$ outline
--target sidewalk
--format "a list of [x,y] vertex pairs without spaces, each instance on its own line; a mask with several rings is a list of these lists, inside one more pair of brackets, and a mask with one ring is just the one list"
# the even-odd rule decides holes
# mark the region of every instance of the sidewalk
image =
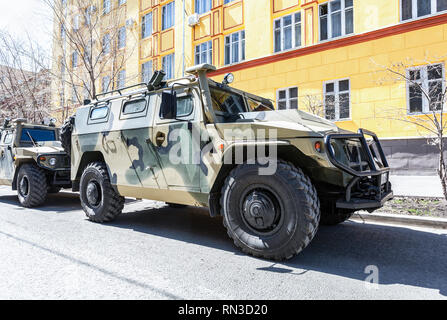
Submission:
[[437,197],[443,197],[443,195],[440,181],[438,176],[390,176],[390,179],[395,196],[404,196]]

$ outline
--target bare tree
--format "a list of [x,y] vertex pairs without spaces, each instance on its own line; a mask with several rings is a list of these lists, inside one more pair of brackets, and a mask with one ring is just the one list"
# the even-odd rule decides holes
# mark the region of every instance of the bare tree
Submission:
[[325,118],[325,108],[322,98],[321,100],[321,95],[317,95],[307,94],[302,98],[302,102],[300,103],[304,104],[305,108],[306,111],[314,115]]
[[28,121],[36,123],[41,122],[46,118],[50,116],[49,112],[50,98],[50,77],[43,50],[38,46],[33,45],[30,41],[20,40],[5,32],[0,32],[0,112],[2,118],[26,118]]
[[400,83],[405,85],[408,91],[409,106],[408,110],[400,108],[393,108],[384,112],[380,115],[375,115],[376,118],[384,118],[407,123],[415,126],[421,134],[427,138],[429,144],[436,146],[438,154],[438,167],[437,172],[441,183],[444,196],[447,201],[447,166],[445,157],[446,153],[445,140],[446,136],[445,131],[447,125],[447,121],[445,111],[445,106],[447,98],[447,87],[442,63],[438,62],[445,59],[435,58],[422,61],[417,61],[410,59],[392,64],[388,66],[380,66],[380,70],[376,72],[382,74],[378,81],[380,85],[387,82]]
[[[44,0],[53,13],[55,26],[54,31],[54,38],[59,40],[54,49],[52,74],[58,79],[61,101],[63,108],[62,118],[68,117],[68,100],[73,104],[80,104],[85,99],[94,99],[99,92],[116,89],[118,82],[124,81],[123,76],[126,62],[133,53],[136,46],[126,45],[126,16],[125,7],[116,7],[116,1],[80,0],[73,0],[69,6],[66,1],[58,0]],[[65,88],[71,88],[71,95],[70,99],[65,99]],[[131,77],[127,76],[127,81]]]

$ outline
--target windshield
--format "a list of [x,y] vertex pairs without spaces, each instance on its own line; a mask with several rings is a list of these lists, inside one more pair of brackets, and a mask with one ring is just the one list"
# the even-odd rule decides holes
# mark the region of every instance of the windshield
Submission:
[[54,130],[38,129],[24,128],[22,129],[21,138],[21,142],[31,142],[31,144],[34,139],[34,143],[35,142],[56,141],[56,135]]
[[227,117],[225,122],[235,120],[235,116],[241,113],[252,112],[268,111],[272,111],[273,108],[260,100],[263,98],[258,99],[247,94],[243,95],[232,91],[210,86],[211,95],[213,107],[218,117],[219,116]]

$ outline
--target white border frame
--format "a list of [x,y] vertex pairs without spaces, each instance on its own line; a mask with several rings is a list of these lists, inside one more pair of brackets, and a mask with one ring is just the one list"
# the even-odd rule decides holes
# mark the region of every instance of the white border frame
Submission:
[[291,86],[277,89],[276,92],[276,110],[281,110],[283,109],[279,109],[279,91],[286,91],[286,109],[284,110],[295,110],[295,109],[290,107],[290,100],[293,98],[290,98],[290,94],[289,90],[292,89],[296,88],[297,90],[297,98],[296,96],[297,103],[297,110],[299,110],[299,88],[296,84],[295,86]]
[[[323,102],[324,118],[327,120],[335,122],[347,121],[351,121],[352,119],[352,108],[351,85],[351,80],[348,76],[348,78],[343,78],[325,81],[323,83]],[[340,93],[339,88],[339,81],[349,80],[349,87],[348,91],[349,95],[349,117],[347,118],[340,118],[340,112],[339,97]],[[326,93],[327,95],[326,88],[326,84],[330,84],[328,83],[334,83],[335,106],[335,119],[331,120],[326,118]],[[343,94],[347,91],[342,91]]]
[[[302,10],[300,9],[296,11],[295,12],[284,15],[273,20],[273,53],[275,54],[292,50],[295,50],[303,47],[303,38],[304,40],[303,33],[303,17]],[[300,38],[301,42],[299,46],[293,46],[292,44],[292,48],[287,49],[283,49],[284,44],[283,41],[283,19],[288,16],[292,16],[292,43],[295,42],[295,35],[296,37],[295,27],[296,23],[294,15],[298,13],[300,14],[300,23],[299,21],[301,34]],[[275,30],[276,32],[275,23],[276,21],[280,20],[281,22],[281,27],[280,25],[281,33],[281,50],[279,51],[275,51]]]

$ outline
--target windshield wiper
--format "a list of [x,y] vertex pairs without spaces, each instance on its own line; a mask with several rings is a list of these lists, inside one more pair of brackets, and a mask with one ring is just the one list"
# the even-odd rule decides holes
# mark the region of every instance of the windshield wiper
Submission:
[[27,134],[31,140],[32,144],[33,142],[34,147],[38,147],[38,146],[36,142],[33,138],[29,131],[27,131]]

